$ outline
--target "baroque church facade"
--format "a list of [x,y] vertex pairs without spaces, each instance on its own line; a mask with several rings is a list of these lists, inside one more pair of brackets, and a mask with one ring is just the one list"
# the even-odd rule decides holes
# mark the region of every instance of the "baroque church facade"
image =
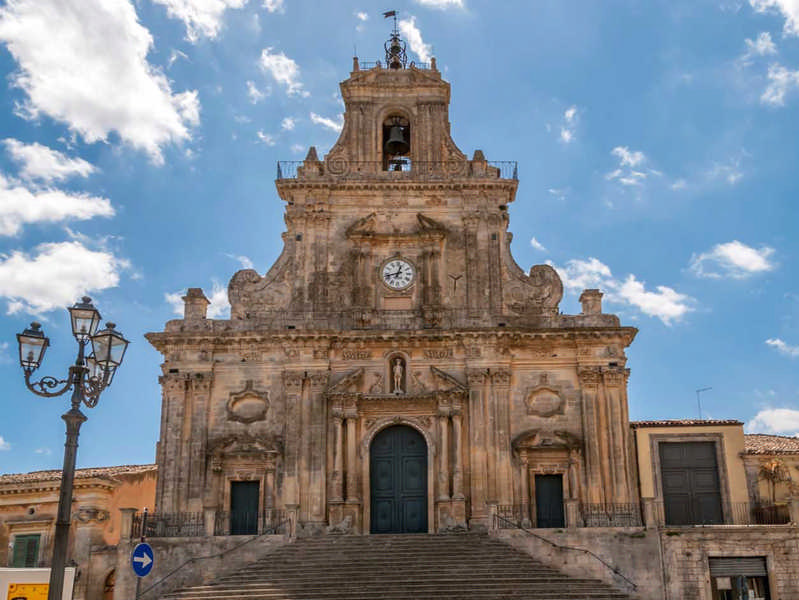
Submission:
[[313,147],[301,163],[279,163],[276,187],[285,206],[282,254],[264,276],[251,269],[236,272],[229,283],[230,320],[206,319],[207,300],[198,288],[185,295],[185,316],[146,338],[163,356],[161,433],[157,449],[157,513],[288,510],[296,516],[297,532],[433,532],[487,526],[492,505],[521,507],[526,525],[568,526],[576,517],[578,504],[638,502],[627,402],[626,350],[638,330],[621,325],[617,316],[603,313],[599,290],[584,290],[581,315],[561,315],[562,281],[548,264],[522,270],[511,255],[508,206],[515,200],[518,184],[516,163],[489,163],[478,149],[470,160],[451,139],[448,113],[451,89],[435,65],[408,64],[396,34],[387,46],[386,65],[361,69],[356,58],[349,78],[340,84],[345,108],[343,132],[329,153],[320,159]]

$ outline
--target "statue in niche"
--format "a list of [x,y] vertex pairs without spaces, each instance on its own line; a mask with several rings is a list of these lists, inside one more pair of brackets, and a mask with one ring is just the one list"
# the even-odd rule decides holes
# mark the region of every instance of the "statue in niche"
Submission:
[[404,377],[405,371],[403,358],[398,357],[393,360],[392,368],[393,384],[392,393],[399,395],[404,393]]

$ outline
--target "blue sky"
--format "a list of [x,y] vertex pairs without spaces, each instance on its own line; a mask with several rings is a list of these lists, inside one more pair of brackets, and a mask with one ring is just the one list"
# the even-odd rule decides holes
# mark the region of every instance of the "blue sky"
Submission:
[[392,4],[277,0],[7,0],[0,9],[0,71],[4,75],[0,107],[0,373],[3,383],[0,425],[0,473],[60,466],[66,398],[41,399],[26,391],[16,357],[15,335],[33,319],[42,321],[52,344],[40,374],[62,375],[75,353],[64,308],[86,292],[132,342],[125,363],[83,427],[78,460],[80,466],[153,462],[160,417],[159,356],[143,339],[144,332],[161,330],[186,286],[205,288],[215,315],[226,316],[226,285],[233,272],[245,265],[264,273],[280,253],[283,209],[273,186],[276,160],[300,160],[312,144],[323,154],[333,145],[343,117],[337,83],[348,76],[354,51],[364,61],[379,59],[390,28],[381,11],[396,9],[414,61],[434,57],[452,88],[452,137],[467,155],[481,148],[489,160],[518,160],[521,182],[510,216],[514,256],[522,268],[548,261],[559,269],[568,290],[560,309],[579,313],[577,298],[582,287],[602,287],[605,308],[641,330],[629,351],[631,418],[696,418],[696,388],[711,387],[702,397],[704,417],[742,419],[751,431],[799,433],[799,244],[797,238],[799,183],[799,6],[794,0],[574,1],[397,0]]

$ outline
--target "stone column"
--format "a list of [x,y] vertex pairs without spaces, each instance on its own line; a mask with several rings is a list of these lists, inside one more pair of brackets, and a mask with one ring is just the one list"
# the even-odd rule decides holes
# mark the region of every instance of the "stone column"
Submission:
[[265,476],[264,508],[268,510],[273,509],[275,505],[275,464],[271,463],[267,465]]
[[347,435],[347,453],[346,476],[346,494],[347,502],[357,502],[360,500],[357,487],[357,419],[358,421],[357,409],[353,408],[348,410],[345,414]]
[[522,527],[531,527],[530,514],[530,493],[529,470],[529,460],[526,451],[523,450],[520,454],[521,470],[521,488],[522,520]]
[[603,370],[603,376],[609,413],[609,432],[610,446],[609,459],[611,463],[612,475],[612,501],[618,503],[631,503],[632,470],[629,461],[630,452],[629,424],[626,418],[626,412],[623,408],[627,404],[626,389],[626,375],[625,370],[617,367],[609,367]]
[[183,429],[183,412],[186,401],[186,379],[184,374],[167,374],[158,378],[162,388],[162,405],[160,437],[158,447],[158,468],[159,476],[157,480],[156,499],[156,510],[160,512],[179,512],[178,498],[179,476],[182,468],[182,443],[181,436]]
[[467,305],[471,313],[482,308],[480,301],[483,292],[480,288],[479,275],[478,230],[480,219],[476,214],[464,217],[465,234],[466,274],[466,295]]
[[188,485],[186,505],[189,512],[198,512],[202,510],[204,491],[206,487],[206,458],[208,418],[208,409],[213,381],[213,374],[209,372],[194,373],[191,379],[191,388],[190,439],[188,471]]
[[340,409],[333,409],[334,436],[333,459],[333,471],[331,479],[331,501],[343,501],[343,461],[344,445],[343,415]]
[[510,370],[504,369],[499,369],[491,373],[493,394],[494,434],[494,449],[496,460],[495,499],[501,504],[513,504],[513,491],[510,428],[510,418],[509,414],[511,374]]
[[464,500],[463,480],[462,435],[462,418],[459,406],[452,415],[453,445],[452,497],[456,500]]
[[470,447],[471,476],[470,482],[471,518],[484,521],[487,517],[487,461],[485,407],[485,386],[487,374],[485,369],[471,369],[466,372],[469,389],[469,413],[471,442]]
[[303,373],[292,371],[284,371],[283,376],[286,404],[286,429],[287,433],[285,447],[285,474],[283,486],[284,505],[288,507],[290,505],[299,507],[299,490],[298,471],[300,432],[300,410]]
[[585,453],[584,457],[586,471],[585,475],[587,486],[584,490],[585,497],[580,500],[590,503],[605,503],[605,497],[601,473],[603,458],[600,451],[599,437],[604,435],[598,416],[597,398],[599,386],[601,381],[601,374],[598,368],[581,368],[578,373],[582,391],[583,430],[585,434]]
[[309,466],[309,487],[308,496],[310,504],[308,508],[311,520],[321,524],[325,520],[326,468],[326,439],[327,429],[325,425],[326,400],[325,395],[329,375],[328,371],[319,371],[310,373],[310,399],[309,424],[306,434],[309,438],[308,448],[311,455],[306,458]]
[[440,436],[439,469],[438,475],[439,491],[438,498],[441,502],[450,500],[449,479],[449,442],[448,438],[449,420],[449,411],[448,407],[439,407],[438,417]]

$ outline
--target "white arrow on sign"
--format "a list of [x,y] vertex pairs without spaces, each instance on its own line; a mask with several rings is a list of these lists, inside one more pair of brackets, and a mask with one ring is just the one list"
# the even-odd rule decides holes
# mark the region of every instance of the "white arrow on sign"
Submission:
[[146,567],[151,563],[153,562],[149,555],[145,554],[142,556],[137,556],[133,558],[133,562],[136,562],[141,563],[141,567]]

